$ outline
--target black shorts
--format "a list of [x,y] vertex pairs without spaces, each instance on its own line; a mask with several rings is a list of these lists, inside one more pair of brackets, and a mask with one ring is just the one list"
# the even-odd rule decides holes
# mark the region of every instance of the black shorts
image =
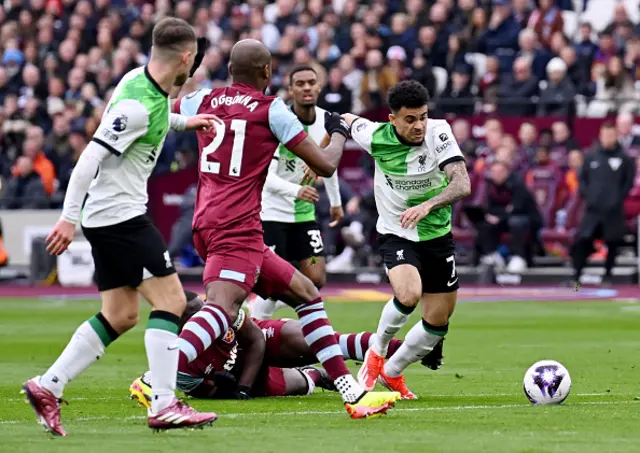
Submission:
[[422,283],[423,293],[428,294],[453,292],[459,289],[458,276],[455,264],[455,243],[450,233],[442,237],[422,242],[415,242],[393,235],[382,235],[379,240],[381,253],[385,266],[389,270],[398,265],[407,264],[414,266],[418,270]]
[[288,223],[269,221],[263,221],[264,239],[265,244],[269,247],[279,256],[287,261],[292,263],[297,262],[314,257],[325,257],[324,247],[318,223],[316,221],[297,223]]
[[146,278],[167,276],[176,272],[168,252],[167,247],[161,234],[146,215],[141,215],[121,223],[103,227],[90,228],[82,227],[84,235],[92,247],[92,254],[95,264],[95,278],[100,292],[121,287],[128,287],[137,288]]

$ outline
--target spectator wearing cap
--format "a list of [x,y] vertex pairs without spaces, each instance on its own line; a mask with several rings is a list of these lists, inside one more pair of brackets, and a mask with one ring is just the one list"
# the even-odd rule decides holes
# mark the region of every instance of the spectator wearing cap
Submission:
[[[52,194],[54,190],[55,176],[55,168],[49,159],[45,156],[44,149],[44,134],[42,128],[34,125],[27,126],[25,138],[23,145],[23,155],[30,159],[32,163],[34,171],[40,176],[45,190],[48,195]],[[16,175],[22,170],[15,166],[13,174]]]
[[361,100],[365,110],[371,110],[378,109],[386,104],[387,94],[390,88],[394,86],[398,81],[394,72],[389,67],[384,65],[383,54],[377,49],[373,49],[367,53],[365,63],[365,71],[362,82]]
[[352,93],[343,82],[343,74],[340,68],[334,65],[329,72],[327,85],[324,87],[320,93],[318,101],[318,106],[331,112],[347,113],[352,111]]
[[0,201],[0,206],[5,209],[44,209],[49,207],[49,199],[40,176],[34,169],[34,164],[32,160],[26,156],[22,156],[17,159],[12,178],[8,181],[7,186]]
[[546,67],[551,57],[550,52],[539,43],[537,35],[532,29],[527,28],[522,30],[519,35],[519,42],[520,50],[516,53],[516,57],[524,57],[529,58],[532,62],[532,73],[540,80],[546,79]]
[[573,111],[576,89],[567,74],[567,64],[560,58],[555,56],[547,65],[547,86],[541,91],[538,103],[538,116],[567,116]]
[[564,21],[560,11],[554,4],[554,0],[538,0],[538,8],[534,10],[529,19],[527,27],[533,30],[537,33],[539,40],[544,47],[549,47],[552,34],[556,32],[563,32]]
[[532,100],[532,96],[537,96],[538,92],[538,79],[531,72],[531,60],[524,57],[518,57],[513,64],[513,76],[505,76],[498,89],[499,103],[499,112],[505,115],[524,116],[532,116],[535,112],[535,104]]
[[406,50],[399,46],[393,46],[388,49],[387,54],[387,59],[389,68],[393,71],[397,80],[399,81],[407,79],[411,74],[411,69],[406,66],[405,64],[407,56],[405,51]]
[[509,0],[493,0],[494,9],[487,29],[478,37],[477,48],[480,52],[499,57],[501,72],[508,72],[512,65],[513,60],[518,49],[518,38],[521,28],[519,24],[513,16]]
[[470,66],[464,63],[459,63],[454,70],[449,81],[448,85],[438,100],[438,106],[441,111],[445,113],[450,113],[460,115],[472,115],[474,111],[473,96],[471,89],[471,74],[472,70]]
[[13,88],[12,91],[17,92],[20,83],[19,76],[20,70],[24,62],[24,56],[21,50],[9,48],[2,53],[2,67],[5,68],[9,82],[7,83]]

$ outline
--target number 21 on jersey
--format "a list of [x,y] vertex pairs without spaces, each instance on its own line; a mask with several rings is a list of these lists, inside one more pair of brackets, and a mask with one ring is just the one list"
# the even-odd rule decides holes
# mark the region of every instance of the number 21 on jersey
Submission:
[[[234,139],[232,148],[228,174],[231,176],[239,177],[241,172],[242,160],[244,148],[246,127],[246,120],[235,119],[231,121],[230,128],[234,133]],[[210,144],[203,148],[200,165],[200,171],[205,173],[220,174],[220,162],[209,162],[208,157],[217,151],[221,145],[225,137],[226,127],[225,123],[215,122],[215,136]]]

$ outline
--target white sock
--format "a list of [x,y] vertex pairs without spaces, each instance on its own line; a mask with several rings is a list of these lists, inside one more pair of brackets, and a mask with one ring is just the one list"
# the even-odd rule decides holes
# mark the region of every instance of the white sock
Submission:
[[59,357],[44,375],[40,379],[40,385],[50,391],[58,398],[62,397],[65,386],[104,354],[105,345],[96,331],[92,326],[89,321],[85,321],[76,330],[68,344]]
[[446,334],[447,326],[441,327],[436,327],[437,331],[432,329],[433,327],[423,321],[416,324],[407,334],[403,343],[400,347],[386,363],[384,369],[385,374],[391,377],[399,377],[409,365],[420,360],[431,351],[434,347],[443,337]]
[[383,357],[386,357],[390,341],[404,325],[407,321],[411,313],[415,307],[407,307],[396,301],[394,297],[385,305],[382,312],[372,348],[374,352]]
[[256,294],[253,302],[250,306],[250,316],[254,318],[264,320],[272,318],[276,311],[283,308],[287,307],[288,305],[281,301],[276,301],[270,298],[268,299],[264,299]]
[[176,383],[178,366],[179,350],[177,343],[177,335],[179,318],[171,313],[159,311],[153,311],[150,316],[149,323],[145,332],[145,346],[151,375],[152,391],[152,403],[151,412],[157,414],[171,404],[175,398]]
[[335,380],[334,383],[342,398],[345,403],[353,403],[357,401],[365,392],[355,379],[351,374],[347,374]]
[[258,319],[271,319],[276,310],[276,301],[271,299],[265,299],[255,294],[255,298],[250,305],[250,313],[251,317]]

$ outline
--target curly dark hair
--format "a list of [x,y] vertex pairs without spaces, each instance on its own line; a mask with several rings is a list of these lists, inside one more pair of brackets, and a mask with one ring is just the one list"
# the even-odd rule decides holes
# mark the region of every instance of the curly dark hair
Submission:
[[408,80],[400,82],[390,89],[388,95],[388,105],[393,112],[399,111],[402,107],[411,108],[419,108],[425,105],[429,102],[429,96],[428,91],[420,82],[413,80]]

